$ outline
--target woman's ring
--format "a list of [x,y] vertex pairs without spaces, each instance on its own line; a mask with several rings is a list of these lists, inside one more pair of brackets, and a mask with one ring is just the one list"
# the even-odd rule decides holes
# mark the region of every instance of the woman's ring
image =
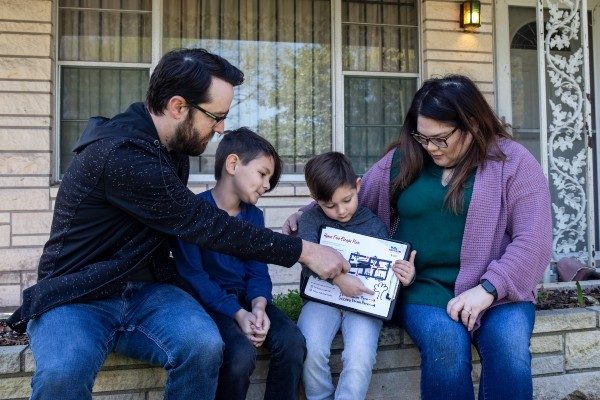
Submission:
[[464,311],[466,311],[470,316],[472,313],[472,311],[470,310],[464,309]]

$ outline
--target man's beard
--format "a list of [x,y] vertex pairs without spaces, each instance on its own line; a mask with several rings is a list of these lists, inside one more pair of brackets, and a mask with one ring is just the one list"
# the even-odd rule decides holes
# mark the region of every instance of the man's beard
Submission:
[[169,147],[174,153],[185,154],[191,156],[198,156],[203,153],[206,148],[209,141],[213,134],[206,135],[206,136],[202,138],[198,130],[193,127],[193,113],[189,112],[186,119],[177,126],[174,134],[169,143]]

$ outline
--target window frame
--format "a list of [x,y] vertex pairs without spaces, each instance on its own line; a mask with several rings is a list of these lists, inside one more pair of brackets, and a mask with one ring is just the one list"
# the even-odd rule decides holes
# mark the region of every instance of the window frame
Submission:
[[[411,73],[364,71],[342,71],[342,0],[330,0],[331,12],[331,83],[332,111],[331,150],[345,152],[344,95],[344,80],[348,77],[414,78],[416,82],[416,87],[420,87],[423,68],[422,35],[423,26],[421,18],[422,3],[417,1],[417,48],[420,55],[418,63],[418,72]],[[60,61],[59,56],[59,25],[60,9],[58,0],[54,4],[53,10],[56,20],[53,30],[55,39],[54,53],[54,107],[53,130],[52,183],[60,183],[61,179],[60,173],[61,113],[61,79],[62,67],[127,68],[137,69],[144,68],[151,74],[162,56],[163,16],[163,0],[152,0],[151,19],[151,63],[104,62],[100,61]],[[214,183],[214,176],[210,174],[190,174],[188,183],[205,184]],[[283,174],[279,182],[296,183],[304,183],[304,176],[300,174]]]

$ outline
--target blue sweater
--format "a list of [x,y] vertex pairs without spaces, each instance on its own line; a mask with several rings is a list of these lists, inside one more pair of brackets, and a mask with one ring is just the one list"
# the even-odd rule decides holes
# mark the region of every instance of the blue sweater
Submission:
[[[232,317],[242,307],[239,303],[236,295],[226,292],[232,290],[246,292],[246,301],[251,302],[255,297],[263,296],[270,302],[272,298],[272,284],[268,271],[267,264],[252,260],[246,260],[214,251],[202,249],[197,245],[178,239],[173,241],[172,251],[179,274],[191,286],[203,305],[209,309]],[[264,227],[264,219],[262,211],[254,205],[241,202],[241,211],[236,217],[259,227]],[[218,207],[210,190],[197,195],[213,206]]]

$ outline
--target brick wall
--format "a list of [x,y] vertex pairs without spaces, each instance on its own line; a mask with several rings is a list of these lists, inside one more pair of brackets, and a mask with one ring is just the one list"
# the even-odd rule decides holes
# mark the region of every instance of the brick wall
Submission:
[[435,1],[426,0],[422,4],[422,20],[423,78],[442,76],[451,73],[458,73],[466,75],[476,82],[490,104],[495,105],[494,88],[495,77],[494,73],[493,12],[493,4],[491,0],[481,1],[481,27],[472,32],[466,32],[459,26],[460,2],[439,0]]
[[52,103],[52,1],[34,1],[0,0],[0,309],[19,306],[21,289],[32,284],[36,277],[35,270],[41,250],[41,246],[47,238],[51,216],[50,184]]
[[[600,391],[600,307],[589,307],[585,309],[554,310],[537,312],[534,336],[531,343],[534,390],[534,399],[545,400],[562,400],[577,389],[588,396],[596,396]],[[419,370],[420,360],[418,351],[405,333],[395,328],[384,328],[380,336],[378,355],[367,399],[418,400],[419,396],[420,374]],[[112,354],[108,359],[98,377],[94,387],[95,399],[114,400],[152,400],[161,398],[166,375],[162,369],[148,366],[137,361]],[[35,367],[31,352],[24,346],[0,347],[0,399],[26,399],[30,394],[30,378]],[[262,399],[268,366],[268,353],[262,352],[259,358],[247,399],[252,400]],[[338,336],[334,341],[331,362],[336,379],[341,369],[342,339]],[[474,390],[476,390],[481,370],[478,358],[475,354],[472,376],[475,382]]]

